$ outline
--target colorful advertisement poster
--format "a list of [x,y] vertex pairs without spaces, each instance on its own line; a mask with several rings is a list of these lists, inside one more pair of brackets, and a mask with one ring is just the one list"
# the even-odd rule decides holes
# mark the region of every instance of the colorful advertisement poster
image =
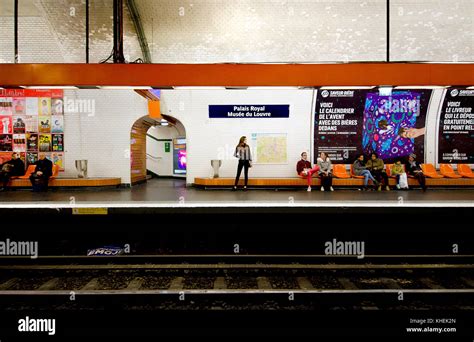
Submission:
[[13,134],[13,151],[16,152],[26,152],[26,135],[24,134]]
[[64,131],[64,117],[61,115],[54,115],[51,117],[52,123],[51,132],[54,133],[63,133]]
[[42,97],[44,98],[39,98],[38,102],[39,110],[38,114],[44,116],[51,115],[51,98]]
[[174,174],[186,174],[187,161],[186,152],[186,139],[182,138],[176,138],[178,139],[174,139],[173,148],[173,158]]
[[0,134],[12,134],[13,132],[12,120],[12,116],[0,116]]
[[36,115],[36,117],[39,113],[38,104],[39,102],[38,98],[34,97],[30,97],[26,98],[26,115]]
[[39,152],[50,152],[52,149],[52,141],[51,134],[40,134],[39,137]]
[[367,94],[364,112],[362,145],[364,154],[369,155],[374,152],[383,160],[388,163],[393,163],[398,159],[406,160],[410,154],[416,154],[419,161],[424,161],[424,143],[427,107],[431,94],[431,90],[408,90],[398,91],[394,90],[391,95],[381,95],[378,93],[371,93]]
[[0,134],[0,151],[12,151],[12,135],[6,134]]
[[13,116],[13,133],[16,134],[24,134],[26,131],[25,116]]
[[470,164],[474,164],[474,89],[458,88],[447,88],[441,111],[439,123],[438,146],[438,163],[449,163]]
[[15,97],[17,98],[13,98],[13,114],[16,115],[24,115],[26,112],[26,102],[25,98],[21,97]]
[[38,116],[26,116],[25,119],[25,130],[28,134],[28,132],[37,133],[38,131]]
[[63,99],[61,98],[55,98],[51,99],[51,107],[52,115],[63,115],[64,109]]
[[61,134],[52,134],[52,151],[58,151],[60,152],[64,151],[63,139],[63,135]]
[[26,134],[27,144],[27,151],[36,152],[38,151],[38,146],[39,148],[38,141],[38,134],[36,133],[28,133]]
[[51,133],[51,116],[39,116],[38,120],[39,124],[38,127],[39,133]]
[[30,152],[29,151],[26,155],[26,163],[27,165],[34,164],[38,159],[38,153]]
[[[9,89],[0,89],[0,153],[6,153],[11,155],[11,151],[18,152],[29,164],[33,163],[37,160],[39,151],[48,153],[50,160],[54,159],[52,151],[62,153],[64,150],[64,115],[63,90]],[[64,156],[56,155],[59,164]]]
[[64,153],[51,153],[51,160],[53,163],[54,164],[59,166],[59,170],[62,171],[64,170]]
[[424,140],[426,112],[431,94],[431,90],[394,90],[388,93],[382,92],[377,89],[347,89],[327,90],[323,89],[318,94],[316,105],[314,133],[314,156],[317,157],[321,152],[325,152],[334,163],[348,164],[353,162],[359,153],[369,155],[374,152],[387,163],[392,163],[399,159],[406,159],[411,152],[417,154],[419,162],[424,160]]
[[13,105],[12,101],[13,101],[11,97],[0,97],[0,116],[5,115],[12,115],[13,109]]

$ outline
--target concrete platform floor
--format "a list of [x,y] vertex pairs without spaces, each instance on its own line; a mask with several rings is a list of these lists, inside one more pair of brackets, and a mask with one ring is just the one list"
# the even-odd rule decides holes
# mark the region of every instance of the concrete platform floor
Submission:
[[474,189],[429,189],[425,193],[418,189],[407,191],[378,191],[363,192],[352,189],[337,189],[333,192],[322,192],[314,188],[312,192],[307,192],[305,188],[299,189],[250,189],[246,191],[239,190],[234,192],[229,189],[202,189],[185,186],[184,180],[178,179],[151,179],[147,183],[136,185],[130,189],[110,188],[97,189],[93,188],[62,189],[50,190],[46,193],[34,193],[27,189],[11,191],[0,192],[0,208],[25,207],[68,208],[77,206],[86,207],[92,206],[111,207],[258,207],[416,207],[474,207]]

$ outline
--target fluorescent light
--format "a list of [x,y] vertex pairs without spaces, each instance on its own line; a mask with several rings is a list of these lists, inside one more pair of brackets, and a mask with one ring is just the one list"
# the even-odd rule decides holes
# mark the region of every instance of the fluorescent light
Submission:
[[221,86],[174,86],[173,89],[178,90],[222,90],[226,88],[222,86]]
[[343,89],[372,89],[376,87],[374,86],[323,86],[325,87],[320,87],[320,89],[334,90]]
[[466,88],[468,89],[474,89],[474,86],[470,86],[468,87]]
[[134,90],[148,90],[153,88],[149,86],[101,86],[98,88],[103,89],[110,89],[121,90],[125,89]]
[[295,86],[256,86],[252,87],[248,87],[248,89],[257,90],[292,90],[299,89],[299,87]]
[[382,86],[378,88],[379,94],[381,96],[390,96],[392,95],[393,87],[389,86]]
[[33,89],[40,90],[45,89],[43,90],[48,90],[53,89],[51,90],[58,89],[79,89],[75,86],[20,86],[21,88],[28,89]]
[[395,89],[443,89],[449,87],[447,86],[396,86]]

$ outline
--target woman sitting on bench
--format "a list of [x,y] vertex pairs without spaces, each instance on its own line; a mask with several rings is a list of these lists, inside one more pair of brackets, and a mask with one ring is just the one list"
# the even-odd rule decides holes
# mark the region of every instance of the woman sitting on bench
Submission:
[[308,186],[307,192],[311,192],[311,187],[312,175],[318,172],[320,168],[317,164],[312,168],[310,163],[307,159],[307,153],[302,151],[301,155],[301,159],[297,164],[296,168],[297,172],[298,175],[304,178],[307,178]]

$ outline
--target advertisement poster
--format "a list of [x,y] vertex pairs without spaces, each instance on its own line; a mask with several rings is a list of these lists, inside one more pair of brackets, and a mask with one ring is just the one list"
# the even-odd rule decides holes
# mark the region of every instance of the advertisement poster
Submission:
[[38,159],[38,153],[36,153],[28,152],[26,155],[26,163],[27,165],[34,164]]
[[0,151],[12,151],[12,135],[4,134],[0,134]]
[[55,98],[51,99],[51,109],[52,115],[63,115],[63,109],[64,107],[62,98]]
[[470,164],[474,164],[474,89],[458,88],[449,88],[446,92],[440,115],[438,142],[438,163],[449,163]]
[[176,138],[178,139],[174,139],[173,148],[173,166],[174,174],[186,174],[187,159],[186,152],[186,139],[182,138]]
[[39,110],[38,114],[44,116],[51,115],[51,98],[47,98],[46,97],[42,98],[39,98],[38,105],[39,103]]
[[[56,159],[57,163],[61,164],[64,157],[64,114],[63,90],[10,89],[0,89],[0,113],[0,137],[0,153],[13,151],[18,152],[23,155],[28,164],[34,163],[38,157],[38,152],[48,152],[50,160]],[[53,155],[51,152],[60,152]]]
[[27,146],[27,151],[36,152],[38,151],[38,134],[36,133],[28,133],[26,134]]
[[12,115],[12,106],[13,108],[12,98],[10,97],[0,97],[0,116],[3,115]]
[[327,90],[323,89],[318,94],[316,105],[314,133],[314,157],[318,156],[322,152],[326,152],[333,163],[351,164],[361,152],[367,156],[373,152],[377,153],[386,163],[392,163],[399,159],[406,159],[411,152],[417,154],[418,160],[422,161],[424,157],[424,136],[426,112],[431,94],[431,90],[394,90],[387,94],[379,92],[379,89],[349,89]]
[[13,116],[13,133],[16,134],[20,134],[25,133],[26,129],[26,125],[24,120],[24,116]]
[[51,117],[52,123],[51,133],[63,133],[64,131],[64,117],[59,115],[55,115]]
[[39,133],[51,133],[51,116],[39,116],[38,121],[39,121],[38,130],[39,128]]
[[39,112],[38,107],[38,102],[39,102],[38,98],[34,97],[27,97],[25,103],[26,101],[26,115],[35,115],[37,116]]
[[394,90],[390,96],[382,96],[377,93],[371,93],[367,94],[364,112],[362,145],[364,154],[368,155],[374,152],[387,163],[393,163],[398,159],[406,160],[410,154],[415,153],[420,162],[424,160],[424,143],[426,120],[426,113],[428,104],[431,94],[431,90],[406,90],[398,91]]
[[24,134],[13,134],[13,151],[16,152],[26,152],[26,135]]
[[253,157],[254,163],[259,164],[287,164],[288,160],[287,149],[287,137],[286,133],[252,133],[251,136],[252,142],[252,146],[254,146],[256,154]]
[[52,134],[52,151],[57,151],[61,152],[64,151],[63,140],[63,135],[61,134]]
[[24,115],[26,112],[26,103],[25,98],[21,97],[16,97],[18,98],[13,98],[13,114],[16,115]]
[[40,134],[39,137],[39,152],[50,152],[52,149],[52,145],[51,134]]
[[12,120],[12,116],[0,116],[0,134],[11,134],[13,133]]
[[33,132],[37,133],[38,131],[38,116],[25,116],[25,129],[27,133],[30,132],[34,133]]
[[53,163],[54,164],[59,166],[59,170],[62,171],[64,170],[64,154],[62,153],[52,153],[51,156],[51,160]]

